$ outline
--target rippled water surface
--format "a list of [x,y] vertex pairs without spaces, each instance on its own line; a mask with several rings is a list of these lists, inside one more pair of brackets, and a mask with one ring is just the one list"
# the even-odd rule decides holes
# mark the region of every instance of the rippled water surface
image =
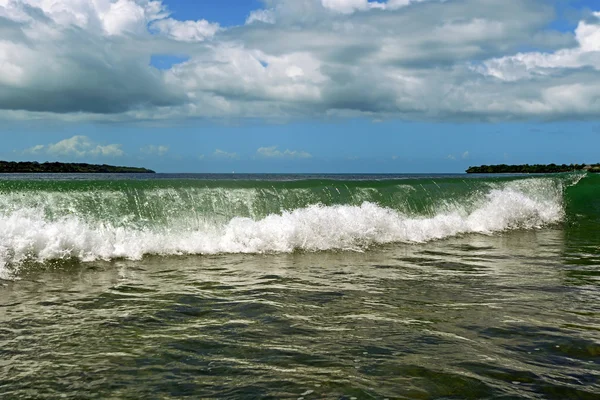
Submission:
[[0,176],[0,399],[201,399],[600,399],[600,175],[565,174],[536,177],[393,176],[241,176],[237,177],[189,176],[125,177],[105,176]]
[[325,252],[276,255],[227,255],[204,257],[151,257],[138,261],[118,261],[87,264],[59,262],[43,271],[24,272],[21,280],[4,282],[0,292],[0,395],[4,398],[317,398],[473,398],[510,398],[597,399],[600,394],[600,279],[598,247],[589,243],[589,238],[567,237],[561,228],[536,231],[518,231],[492,237],[475,235],[419,245],[394,245],[362,253]]

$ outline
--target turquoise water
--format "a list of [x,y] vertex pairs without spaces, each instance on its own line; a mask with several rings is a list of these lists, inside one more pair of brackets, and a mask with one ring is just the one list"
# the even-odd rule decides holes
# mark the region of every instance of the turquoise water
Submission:
[[599,176],[563,173],[551,176],[232,176],[189,175],[165,176],[0,176],[0,396],[7,398],[305,398],[467,398],[596,399],[600,394],[600,291]]

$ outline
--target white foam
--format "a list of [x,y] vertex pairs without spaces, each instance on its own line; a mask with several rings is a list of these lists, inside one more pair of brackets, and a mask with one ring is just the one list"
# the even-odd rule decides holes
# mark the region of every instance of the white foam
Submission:
[[254,220],[249,218],[234,218],[223,224],[207,221],[192,229],[186,221],[170,222],[168,226],[156,227],[119,227],[96,221],[87,221],[75,215],[51,220],[34,208],[25,208],[11,211],[6,215],[0,215],[0,272],[10,266],[14,268],[25,260],[44,261],[52,259],[78,258],[83,261],[108,260],[116,258],[139,259],[148,254],[165,255],[230,253],[256,253],[335,250],[363,250],[373,245],[397,242],[418,243],[469,233],[490,233],[512,229],[532,229],[558,222],[563,218],[562,191],[547,185],[537,188],[530,181],[526,184],[518,182],[491,190],[476,203],[463,207],[459,205],[448,205],[432,216],[412,216],[368,202],[358,206],[341,205],[337,206],[315,205]]

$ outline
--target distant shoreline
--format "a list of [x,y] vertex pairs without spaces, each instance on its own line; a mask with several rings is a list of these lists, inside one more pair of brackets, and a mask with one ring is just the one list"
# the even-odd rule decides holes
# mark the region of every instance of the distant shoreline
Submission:
[[36,162],[14,162],[0,161],[0,173],[149,173],[154,175],[155,171],[149,169],[137,167],[115,166],[104,164],[71,163],[51,162],[40,163]]
[[531,165],[527,164],[521,165],[512,165],[501,164],[497,165],[486,165],[469,167],[465,172],[469,174],[486,173],[528,173],[532,174],[541,173],[558,173],[565,172],[582,171],[600,173],[600,164],[564,164],[560,165],[554,164],[537,164]]

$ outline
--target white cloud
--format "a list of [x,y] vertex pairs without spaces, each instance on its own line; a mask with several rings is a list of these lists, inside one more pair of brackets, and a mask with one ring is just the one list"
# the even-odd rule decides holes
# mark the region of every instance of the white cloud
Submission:
[[38,10],[42,12],[44,17],[50,19],[57,27],[74,26],[89,32],[95,32],[110,36],[135,33],[139,34],[145,32],[148,23],[165,17],[167,14],[161,1],[145,0],[94,0],[90,1],[76,0],[0,0],[0,16],[19,22],[25,22],[30,24],[27,34],[34,34],[36,29],[40,28],[45,21],[36,14]]
[[426,0],[388,0],[387,2],[383,1],[355,0],[321,0],[323,6],[328,9],[345,14],[349,14],[358,11],[363,11],[372,9],[393,10],[406,6],[407,6],[411,3],[421,2]]
[[293,159],[305,159],[312,158],[312,155],[310,153],[303,151],[294,151],[287,149],[284,151],[280,151],[275,145],[270,147],[262,147],[257,150],[257,156],[264,158],[277,158],[284,159],[282,158]]
[[246,20],[246,24],[251,24],[256,22],[260,22],[270,24],[274,24],[276,21],[274,10],[270,10],[256,10],[251,12]]
[[115,144],[101,145],[94,142],[86,136],[78,135],[52,144],[42,145],[37,145],[23,151],[24,154],[44,154],[57,157],[73,157],[77,158],[102,156],[103,157],[119,157],[125,155],[121,144]]
[[446,158],[449,160],[455,161],[460,158],[464,160],[469,159],[470,155],[470,151],[466,151],[464,152],[458,156],[454,154],[449,154]]
[[519,53],[514,55],[491,59],[484,62],[482,66],[475,68],[478,72],[506,81],[515,81],[527,79],[549,77],[555,74],[564,73],[565,69],[574,69],[589,67],[600,71],[600,12],[592,14],[595,18],[599,19],[593,22],[587,21],[581,21],[575,31],[575,38],[578,45],[572,48],[562,49],[552,53],[533,52]]
[[[554,3],[541,0],[379,0],[266,0],[266,9],[251,11],[245,25],[227,28],[206,20],[186,21],[174,19],[163,0],[0,0],[0,119],[59,118],[70,121],[119,121],[148,119],[235,118],[293,119],[323,117],[337,118],[365,116],[373,120],[400,119],[409,120],[462,121],[467,120],[572,119],[598,117],[600,110],[600,12],[581,21],[574,32],[563,33],[547,29],[555,17]],[[153,55],[181,55],[187,60],[163,71],[149,65]],[[536,48],[540,51],[518,52],[522,48]]]
[[365,10],[369,8],[369,4],[368,0],[321,0],[324,7],[338,12],[345,13],[351,13],[358,10]]
[[124,151],[122,149],[122,144],[110,144],[105,146],[97,145],[87,151],[88,155],[108,157],[119,157],[124,155]]
[[193,21],[180,21],[170,18],[160,20],[154,23],[152,27],[174,39],[187,42],[200,42],[212,37],[217,33],[220,28],[218,23],[211,23],[205,20]]
[[149,145],[142,147],[140,150],[141,152],[150,155],[154,155],[163,156],[167,153],[169,152],[169,146],[161,145]]
[[238,159],[239,157],[238,153],[232,152],[227,152],[220,149],[216,149],[213,155],[215,158],[226,159]]
[[23,151],[24,154],[40,154],[45,148],[45,146],[43,145],[36,145]]

